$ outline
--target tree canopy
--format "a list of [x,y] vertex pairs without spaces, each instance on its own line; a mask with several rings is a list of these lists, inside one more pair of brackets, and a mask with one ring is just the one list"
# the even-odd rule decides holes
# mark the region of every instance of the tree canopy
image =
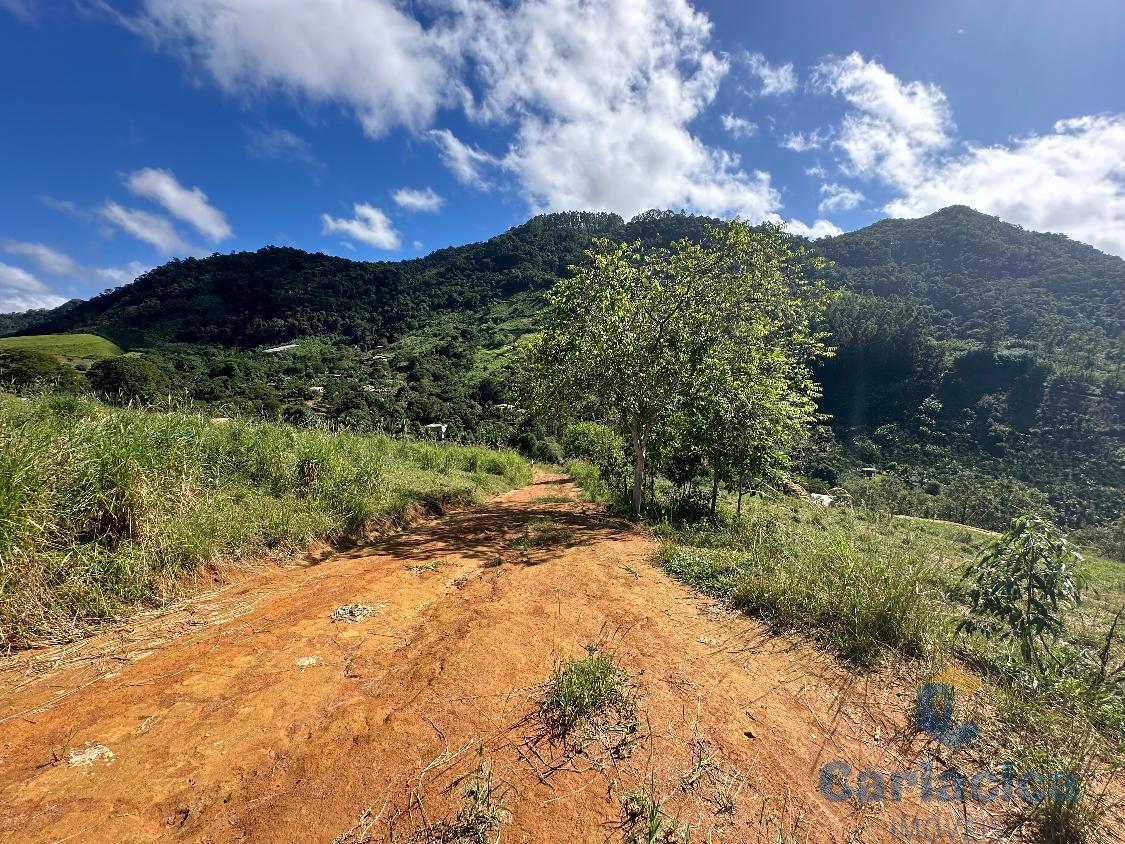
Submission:
[[664,248],[599,239],[581,264],[549,294],[542,332],[528,344],[521,386],[523,403],[546,412],[584,405],[598,415],[621,426],[633,450],[632,506],[635,516],[641,513],[650,443],[658,431],[682,451],[698,450],[717,473],[756,453],[761,462],[780,461],[815,415],[816,391],[809,364],[826,351],[813,325],[825,302],[824,287],[804,275],[810,258],[777,227],[754,230],[737,221],[708,228],[700,241],[681,239]]

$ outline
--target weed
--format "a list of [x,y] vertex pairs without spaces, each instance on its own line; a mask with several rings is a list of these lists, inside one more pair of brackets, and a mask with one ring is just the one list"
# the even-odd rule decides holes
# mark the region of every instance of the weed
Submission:
[[455,820],[440,822],[416,833],[410,837],[409,844],[487,844],[492,840],[499,840],[499,832],[503,824],[510,823],[511,815],[503,801],[507,786],[495,782],[490,764],[485,761],[482,753],[478,752],[478,764],[475,770],[454,782],[453,788],[465,783],[462,809]]
[[540,705],[540,714],[550,736],[580,747],[593,737],[609,735],[616,739],[610,742],[610,750],[616,757],[627,755],[638,728],[635,696],[628,673],[597,645],[590,644],[586,647],[587,657],[558,663],[546,686],[544,697]]
[[636,789],[626,794],[622,799],[622,810],[623,816],[621,825],[624,844],[690,844],[690,829],[688,825],[681,822],[678,817],[669,816],[664,809],[665,801],[656,797],[655,782],[650,778],[643,787]]

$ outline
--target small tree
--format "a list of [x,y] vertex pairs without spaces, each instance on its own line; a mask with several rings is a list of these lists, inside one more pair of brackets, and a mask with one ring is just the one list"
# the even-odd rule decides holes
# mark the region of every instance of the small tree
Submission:
[[106,398],[125,401],[150,400],[168,388],[169,378],[154,364],[145,358],[129,355],[124,355],[101,360],[94,364],[87,374],[87,379],[96,391]]
[[718,419],[715,409],[732,397],[752,396],[760,403],[754,410],[761,421],[789,419],[781,428],[800,427],[813,419],[815,387],[809,374],[809,362],[826,351],[811,323],[824,310],[824,287],[803,277],[808,259],[777,226],[754,229],[737,221],[709,229],[701,244],[681,239],[667,248],[644,249],[640,243],[614,244],[602,238],[587,254],[588,260],[551,292],[544,331],[528,346],[520,392],[523,405],[549,413],[591,401],[607,418],[618,419],[633,451],[632,510],[641,515],[651,439],[658,427],[687,406],[685,417]]
[[974,561],[966,566],[964,576],[969,582],[970,615],[961,621],[957,631],[978,632],[984,636],[1016,640],[1025,662],[1043,669],[1042,652],[1055,659],[1050,646],[1065,628],[1063,614],[1066,609],[1080,602],[1084,579],[1077,569],[1083,559],[1053,526],[1036,516],[1024,515],[1014,520],[1006,533],[989,544]]

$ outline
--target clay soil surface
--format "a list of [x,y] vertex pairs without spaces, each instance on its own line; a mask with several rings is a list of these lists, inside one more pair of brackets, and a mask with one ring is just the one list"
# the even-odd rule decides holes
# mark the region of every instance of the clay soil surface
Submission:
[[[419,842],[496,840],[527,843],[684,840],[638,837],[627,808],[649,799],[665,829],[688,826],[691,842],[803,842],[890,841],[889,825],[916,811],[905,803],[876,806],[826,800],[818,791],[820,768],[833,760],[882,771],[910,770],[921,744],[908,728],[911,692],[876,674],[858,678],[813,647],[772,637],[760,625],[688,590],[651,565],[655,542],[578,497],[566,478],[540,474],[531,485],[358,549],[324,555],[299,567],[271,568],[166,612],[130,621],[80,643],[7,657],[0,667],[0,840],[7,842]],[[637,713],[636,724],[607,724],[575,744],[550,736],[538,711],[545,683],[560,660],[584,656],[593,643],[630,672]],[[456,824],[474,784],[486,813],[503,822],[474,839]],[[350,603],[371,608],[364,621],[333,620],[334,611]]]

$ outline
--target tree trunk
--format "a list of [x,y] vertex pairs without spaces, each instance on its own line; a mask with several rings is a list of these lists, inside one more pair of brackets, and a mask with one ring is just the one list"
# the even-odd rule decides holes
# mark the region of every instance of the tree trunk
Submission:
[[740,516],[741,514],[744,489],[745,473],[740,473],[738,481],[737,511],[737,515]]
[[632,492],[632,505],[634,518],[640,519],[643,507],[644,484],[645,478],[647,437],[643,435],[639,425],[633,425],[634,466]]
[[719,483],[719,478],[717,466],[712,469],[712,482],[710,502],[710,512],[712,519],[716,519],[717,509],[717,503]]

